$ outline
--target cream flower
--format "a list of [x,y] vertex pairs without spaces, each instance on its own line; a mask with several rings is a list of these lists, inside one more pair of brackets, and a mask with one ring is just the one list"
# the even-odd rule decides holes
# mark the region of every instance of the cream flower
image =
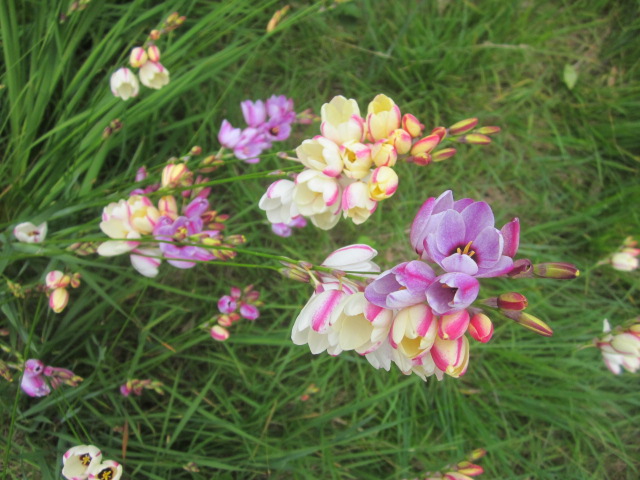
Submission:
[[375,142],[389,137],[392,132],[400,127],[401,123],[401,113],[399,108],[392,99],[383,94],[378,94],[368,106],[368,112],[366,121],[367,131],[370,140]]
[[30,222],[25,222],[17,225],[13,231],[14,235],[19,242],[26,243],[41,243],[46,238],[47,232],[47,223],[45,222],[37,226]]
[[119,69],[114,73],[112,75],[110,81],[110,85],[113,95],[126,101],[130,98],[138,95],[139,91],[139,85],[138,80],[131,70],[123,67]]
[[298,209],[293,200],[293,194],[295,186],[294,181],[283,179],[274,182],[268,187],[267,192],[263,195],[258,204],[259,208],[266,212],[268,220],[272,223],[282,223],[286,224],[290,223],[293,217],[299,215]]
[[102,457],[101,451],[96,447],[92,445],[80,445],[70,448],[63,456],[63,465],[62,474],[67,480],[85,479],[88,477],[90,469],[100,464]]
[[154,89],[160,89],[169,83],[169,72],[161,63],[157,62],[148,61],[140,68],[139,72],[140,82],[146,87]]
[[92,466],[89,470],[88,480],[119,480],[122,476],[123,469],[121,464],[112,460],[106,460],[99,464]]
[[370,198],[369,190],[367,184],[357,181],[346,187],[342,197],[342,205],[343,215],[345,218],[349,217],[357,225],[365,222],[375,210],[377,206],[377,202]]
[[301,215],[308,216],[324,213],[328,211],[334,211],[331,207],[340,202],[340,188],[336,179],[328,176],[316,170],[305,170],[297,176],[295,188],[293,192],[293,199]]
[[363,138],[364,128],[364,121],[360,115],[360,111],[357,102],[353,99],[347,99],[342,96],[336,96],[328,103],[324,104],[321,108],[321,129],[322,135],[340,145],[350,141],[360,142]]
[[343,161],[340,154],[340,147],[331,140],[321,136],[317,136],[312,139],[304,141],[296,150],[297,156],[301,163],[307,167],[321,172],[328,176],[333,177],[339,176],[343,168]]

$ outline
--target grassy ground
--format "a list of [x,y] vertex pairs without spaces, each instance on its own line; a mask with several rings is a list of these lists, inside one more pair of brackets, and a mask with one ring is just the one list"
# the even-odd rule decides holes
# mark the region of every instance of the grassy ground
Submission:
[[[486,447],[485,478],[532,479],[636,479],[639,475],[637,375],[611,376],[596,349],[578,350],[601,331],[603,317],[617,325],[638,315],[638,275],[595,266],[628,235],[640,235],[638,173],[640,112],[638,10],[634,2],[374,1],[296,3],[275,34],[265,35],[264,28],[280,1],[93,2],[61,25],[56,19],[67,6],[47,1],[48,8],[11,0],[0,4],[2,47],[0,218],[3,278],[31,286],[41,282],[43,273],[58,267],[82,272],[83,283],[62,315],[49,312],[44,295],[18,299],[6,292],[0,299],[7,344],[27,357],[71,368],[86,379],[79,387],[58,389],[49,397],[34,400],[20,393],[18,381],[0,383],[2,478],[58,478],[60,455],[73,444],[92,443],[125,465],[125,478],[282,478],[401,479],[457,461],[473,448]],[[335,247],[366,240],[378,249],[383,269],[413,257],[406,232],[421,202],[446,190],[491,202],[499,224],[519,215],[522,225],[521,256],[537,261],[571,261],[580,267],[583,275],[573,282],[488,280],[482,295],[517,289],[528,296],[531,311],[555,328],[553,338],[540,337],[499,319],[492,342],[472,345],[469,372],[460,380],[428,381],[374,370],[358,355],[316,356],[290,342],[290,327],[312,289],[279,277],[271,260],[241,253],[236,260],[253,268],[214,265],[181,271],[166,266],[153,281],[135,274],[126,258],[77,257],[63,249],[78,239],[104,240],[98,228],[101,207],[126,195],[141,164],[157,172],[170,156],[182,155],[195,143],[214,153],[221,119],[240,120],[239,101],[282,93],[294,98],[297,109],[318,108],[337,93],[358,99],[362,108],[381,91],[431,127],[473,116],[504,129],[491,146],[464,149],[450,161],[426,167],[401,165],[399,191],[361,228],[343,222],[329,234],[308,228],[285,240],[274,236],[256,204],[270,180],[262,174],[284,165],[275,155],[266,155],[258,166],[232,162],[215,173],[214,201],[218,210],[232,215],[229,232],[246,234],[249,251],[319,262]],[[189,18],[163,45],[163,62],[171,72],[171,84],[159,91],[146,90],[127,103],[111,97],[107,79],[155,24],[175,9]],[[216,313],[216,301],[232,285],[259,287],[266,303],[258,322],[238,324],[227,343],[217,343],[196,327]],[[20,221],[49,221],[50,234],[42,251],[11,243],[11,228]],[[153,378],[165,383],[165,394],[123,398],[117,388],[128,378]],[[282,149],[291,149],[317,132],[318,125],[298,126]],[[104,127],[118,117],[125,127],[106,141],[101,138]],[[577,83],[569,90],[562,77],[567,64],[577,72]],[[320,390],[304,403],[300,397],[312,382]],[[193,461],[200,472],[182,469]]]

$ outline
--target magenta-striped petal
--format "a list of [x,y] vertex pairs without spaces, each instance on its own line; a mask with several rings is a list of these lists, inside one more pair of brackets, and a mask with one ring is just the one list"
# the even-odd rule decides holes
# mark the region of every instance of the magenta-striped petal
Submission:
[[516,254],[519,246],[520,226],[518,218],[514,218],[512,221],[506,224],[502,227],[501,231],[504,241],[504,245],[502,254],[513,258]]

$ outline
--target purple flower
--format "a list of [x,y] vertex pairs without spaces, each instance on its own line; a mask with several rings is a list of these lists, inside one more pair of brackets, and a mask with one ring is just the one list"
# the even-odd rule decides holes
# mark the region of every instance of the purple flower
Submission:
[[154,229],[154,235],[156,239],[160,241],[159,247],[164,257],[168,259],[168,263],[178,268],[191,268],[196,265],[194,261],[207,261],[216,258],[215,255],[203,247],[192,245],[180,245],[181,242],[196,243],[206,238],[215,238],[219,236],[219,231],[203,231],[203,220],[199,217],[187,217],[181,216],[173,220],[169,217],[163,216],[159,220]]
[[218,308],[221,313],[225,314],[229,314],[235,311],[237,307],[236,301],[232,296],[226,295],[221,297],[218,301]]
[[420,261],[412,261],[402,263],[379,275],[374,282],[367,286],[364,293],[367,300],[377,306],[390,309],[404,308],[424,302],[426,298],[425,293],[436,277],[435,273],[430,266]]
[[434,280],[426,291],[426,298],[428,303],[436,314],[441,315],[450,314],[464,309],[471,305],[476,299],[479,292],[480,285],[478,280],[472,276],[462,273],[445,273]]
[[240,313],[242,317],[246,319],[251,321],[256,320],[259,316],[259,312],[258,308],[254,305],[242,302],[240,304]]
[[244,118],[248,126],[253,127],[259,127],[263,125],[266,121],[267,117],[267,110],[265,104],[262,100],[258,100],[254,102],[250,100],[247,100],[240,103],[241,107]]
[[275,223],[270,225],[273,232],[274,233],[279,236],[285,238],[291,236],[292,232],[291,226],[290,228],[288,224],[282,223]]
[[494,227],[494,215],[489,205],[484,202],[477,202],[470,199],[463,199],[454,202],[452,192],[448,190],[436,199],[432,197],[425,202],[414,219],[410,235],[411,244],[423,259],[435,262],[447,272],[455,272],[477,277],[495,277],[508,273],[513,267],[513,257],[517,251],[519,238],[519,224],[517,218],[505,225],[501,231]]
[[225,119],[223,121],[218,134],[218,139],[221,145],[226,148],[233,149],[238,143],[242,132],[240,128],[235,128]]

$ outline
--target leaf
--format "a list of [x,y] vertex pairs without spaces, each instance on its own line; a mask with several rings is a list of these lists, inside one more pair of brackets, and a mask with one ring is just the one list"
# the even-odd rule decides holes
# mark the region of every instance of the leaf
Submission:
[[569,90],[572,90],[576,83],[578,78],[578,74],[575,68],[569,64],[564,65],[563,79],[564,83],[565,83]]

